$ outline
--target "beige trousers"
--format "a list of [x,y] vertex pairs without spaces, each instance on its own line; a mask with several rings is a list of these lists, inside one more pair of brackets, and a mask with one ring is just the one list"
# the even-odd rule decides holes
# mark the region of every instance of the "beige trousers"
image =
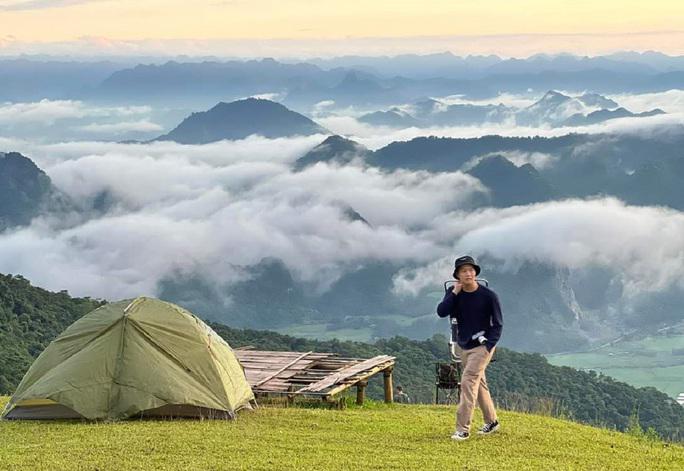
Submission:
[[496,348],[493,348],[489,353],[484,345],[468,350],[462,350],[461,355],[464,368],[461,378],[461,388],[459,404],[457,411],[456,424],[457,431],[469,432],[475,405],[478,404],[483,413],[485,423],[490,423],[497,420],[496,412],[488,388],[485,375],[485,370],[489,363]]

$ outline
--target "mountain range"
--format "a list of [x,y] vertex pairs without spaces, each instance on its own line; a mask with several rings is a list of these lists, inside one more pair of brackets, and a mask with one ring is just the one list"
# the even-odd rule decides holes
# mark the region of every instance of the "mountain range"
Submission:
[[[621,107],[614,101],[598,94],[587,93],[574,97],[550,90],[535,103],[524,108],[516,108],[499,105],[446,104],[435,99],[427,99],[402,108],[394,107],[388,110],[369,113],[360,117],[358,121],[374,125],[400,128],[413,127],[480,125],[513,121],[520,125],[543,127],[576,126],[598,123],[617,118],[654,116],[665,112],[657,109],[641,113],[633,113]],[[307,117],[271,100],[256,98],[249,98],[227,103],[221,102],[206,111],[192,113],[167,134],[157,137],[154,141],[173,141],[183,144],[204,144],[226,139],[231,140],[242,139],[256,134],[269,138],[326,134],[330,132]],[[325,155],[336,154],[336,160],[344,162],[349,158],[340,160],[344,143],[335,141],[343,138],[338,136],[331,141],[323,143],[331,149],[313,149],[318,155],[307,156],[312,161],[325,160]],[[357,145],[343,151],[357,154],[362,151]],[[306,159],[297,163],[300,167]]]
[[0,99],[11,102],[44,99],[72,99],[103,102],[161,104],[165,106],[205,107],[218,101],[230,101],[253,95],[279,93],[288,106],[312,106],[323,100],[333,100],[340,106],[359,104],[387,105],[417,101],[426,96],[462,95],[471,98],[487,98],[503,93],[538,93],[550,89],[573,90],[593,90],[599,93],[638,93],[664,91],[683,87],[684,81],[684,59],[655,53],[625,53],[596,57],[535,55],[525,59],[504,59],[494,56],[459,57],[447,53],[424,56],[408,55],[392,57],[345,57],[304,62],[277,61],[273,59],[251,60],[173,61],[139,64],[130,59],[113,62],[84,62],[48,59],[0,59],[4,79]]
[[576,96],[570,96],[553,90],[547,92],[543,97],[533,104],[523,108],[517,108],[505,105],[449,104],[436,99],[427,99],[400,107],[393,107],[385,111],[378,111],[367,113],[359,117],[359,121],[367,124],[397,128],[453,126],[467,126],[491,124],[513,123],[520,126],[549,127],[578,126],[596,124],[617,118],[653,116],[666,113],[659,109],[638,113],[632,113],[614,101],[599,94],[587,93]]
[[665,73],[677,70],[684,70],[684,58],[670,56],[654,51],[640,52],[619,52],[607,55],[591,57],[568,54],[536,54],[524,59],[516,58],[505,59],[494,55],[471,55],[463,57],[447,52],[420,55],[416,54],[403,54],[395,56],[346,56],[322,59],[312,59],[308,62],[324,69],[349,68],[361,70],[386,78],[400,76],[416,79],[443,77],[455,79],[481,78],[489,75],[506,74],[529,74],[552,70],[558,70],[566,72],[588,70],[603,70],[627,74],[648,74]]

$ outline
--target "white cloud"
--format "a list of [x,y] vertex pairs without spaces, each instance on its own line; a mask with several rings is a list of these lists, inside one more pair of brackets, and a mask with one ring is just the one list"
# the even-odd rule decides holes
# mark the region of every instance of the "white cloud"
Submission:
[[[127,145],[108,143],[72,143],[31,147],[57,187],[84,205],[101,191],[108,191],[116,203],[109,213],[94,221],[77,221],[64,230],[64,220],[37,219],[32,226],[0,235],[0,272],[22,273],[40,285],[52,289],[67,288],[75,294],[117,298],[153,292],[158,281],[174,272],[200,271],[226,283],[238,278],[241,266],[257,264],[263,257],[281,258],[299,279],[318,284],[341,275],[346,267],[371,259],[426,263],[441,252],[437,244],[422,235],[435,218],[464,204],[470,196],[484,190],[474,178],[459,173],[387,172],[361,166],[339,167],[319,164],[294,174],[289,164],[324,138],[320,135],[316,143],[310,138],[271,140],[253,137],[239,142],[223,142],[205,146],[184,146],[168,142],[149,145]],[[372,223],[351,220],[345,213],[350,206]]]
[[6,103],[0,107],[0,124],[7,124],[30,123],[37,122],[51,124],[60,119],[77,118],[81,118],[85,116],[85,112],[80,102],[65,100],[49,100],[45,99],[38,102],[26,103]]
[[570,200],[503,209],[490,209],[469,214],[456,213],[443,217],[443,223],[432,239],[436,243],[454,241],[450,254],[421,268],[404,272],[395,279],[395,287],[399,292],[416,293],[426,287],[440,283],[444,277],[449,277],[453,254],[472,253],[479,256],[485,255],[504,261],[501,266],[489,267],[490,271],[515,273],[524,262],[544,263],[571,269],[578,269],[590,266],[604,267],[614,272],[625,285],[627,296],[662,290],[673,285],[684,286],[684,240],[680,237],[684,230],[684,213],[663,208],[630,206],[612,198],[592,200]]
[[341,166],[322,164],[318,164],[308,168],[304,171],[296,174],[284,173],[254,189],[253,194],[276,192],[291,199],[306,198],[307,195],[316,195],[331,201],[341,201],[351,206],[373,225],[393,225],[404,227],[420,226],[431,223],[434,218],[454,208],[466,206],[474,195],[486,193],[486,188],[476,179],[460,172],[446,173],[414,172],[401,170],[387,173],[378,169],[358,166]]
[[335,101],[333,100],[324,100],[317,103],[313,106],[313,111],[314,115],[316,115],[321,112],[325,111],[331,108],[335,105]]
[[30,157],[50,173],[54,165],[65,160],[78,160],[86,156],[100,156],[104,159],[117,155],[129,158],[133,164],[138,158],[148,157],[158,160],[187,159],[194,162],[201,162],[216,167],[238,162],[260,162],[291,163],[306,152],[323,141],[328,136],[322,135],[313,135],[304,137],[268,139],[257,136],[250,136],[242,140],[216,142],[199,146],[179,144],[171,141],[160,141],[147,144],[121,144],[110,142],[79,141],[40,145],[25,140],[7,139],[5,148],[15,149]]
[[643,112],[658,108],[669,113],[684,113],[684,90],[677,89],[674,89],[663,92],[638,94],[625,94],[611,95],[610,98],[614,100],[624,107],[633,112]]
[[263,99],[267,100],[276,101],[276,102],[281,100],[284,98],[284,94],[281,92],[271,92],[269,93],[264,93],[252,95],[248,97],[243,97],[246,98],[252,98]]
[[[414,127],[398,128],[372,125],[358,121],[358,116],[373,110],[364,110],[352,108],[334,110],[334,114],[330,113],[332,103],[322,102],[324,106],[314,106],[317,122],[333,132],[353,139],[372,150],[375,150],[395,141],[405,141],[420,137],[430,136],[460,138],[475,138],[490,135],[497,135],[509,137],[556,137],[571,134],[622,134],[626,133],[646,135],[661,132],[663,128],[669,128],[679,133],[684,124],[684,91],[673,90],[660,94],[630,95],[618,95],[611,97],[621,105],[638,112],[660,107],[671,113],[648,117],[612,119],[601,123],[582,126],[564,126],[552,127],[550,122],[560,122],[577,113],[588,114],[598,108],[586,106],[575,98],[546,116],[547,124],[538,113],[530,112],[529,124],[517,124],[513,113],[509,119],[502,122],[487,122],[471,125],[451,126]],[[519,113],[528,113],[524,108],[538,101],[541,96],[501,94],[496,97],[480,100],[467,100],[460,96],[438,97],[443,106],[455,104],[471,104],[475,105],[502,104],[519,109]],[[539,155],[533,158],[539,164],[548,166],[549,161],[546,157]],[[413,112],[413,104],[396,105],[396,107],[410,113]],[[516,156],[517,161],[524,163],[528,161],[522,156]],[[584,93],[580,92],[565,92],[575,95]]]
[[148,114],[152,111],[150,107],[142,106],[104,107],[92,106],[80,101],[68,100],[52,100],[44,99],[36,102],[7,103],[0,105],[0,124],[9,125],[32,123],[39,123],[49,125],[54,124],[57,120],[71,119],[129,116]]
[[[573,200],[501,209],[469,210],[468,200],[484,191],[478,181],[459,172],[439,173],[400,171],[388,172],[358,164],[341,166],[320,163],[295,173],[290,164],[324,139],[325,135],[272,140],[253,136],[240,141],[224,141],[197,147],[159,141],[149,145],[94,142],[74,142],[44,145],[0,138],[2,148],[15,149],[34,159],[60,189],[84,205],[105,190],[117,204],[97,220],[56,221],[38,218],[30,227],[0,234],[0,272],[23,274],[37,284],[53,290],[68,289],[74,294],[116,298],[155,293],[157,282],[172,273],[199,271],[223,284],[244,276],[240,268],[272,256],[283,260],[299,279],[316,283],[339,276],[348,268],[369,259],[423,266],[401,274],[394,282],[398,293],[415,293],[427,286],[438,284],[448,275],[454,254],[470,252],[504,261],[496,270],[513,272],[525,261],[539,261],[569,268],[595,264],[614,270],[632,293],[661,289],[684,280],[684,216],[678,211],[630,206],[613,199]],[[509,159],[520,162],[550,163],[550,155],[508,154]],[[351,220],[345,213],[350,206],[371,223]]]
[[618,118],[601,123],[584,126],[551,128],[547,127],[523,126],[508,122],[504,123],[485,123],[480,125],[420,128],[414,127],[399,129],[369,125],[358,121],[354,118],[349,116],[336,116],[317,120],[328,129],[335,133],[344,135],[373,150],[383,147],[392,142],[399,141],[406,141],[419,137],[431,136],[457,138],[475,138],[490,135],[498,135],[508,137],[558,137],[574,133],[579,134],[625,134],[656,135],[668,130],[677,133],[681,132],[684,127],[684,113],[674,113],[638,118]]
[[389,131],[396,132],[396,130],[384,127],[374,126],[360,122],[355,118],[351,116],[330,115],[328,116],[317,117],[317,121],[320,125],[334,133],[345,136],[350,136],[355,140],[359,140],[365,138],[370,138]]
[[113,134],[115,135],[132,132],[161,132],[163,127],[148,120],[139,120],[137,121],[128,121],[113,123],[102,123],[104,124],[93,123],[78,127],[78,130],[94,134]]
[[468,104],[480,106],[493,105],[502,105],[517,108],[523,108],[531,105],[537,101],[540,97],[540,96],[521,95],[508,93],[501,93],[494,97],[479,100],[473,99],[467,99],[460,95],[453,95],[442,97],[436,97],[435,99],[447,105],[464,104]]

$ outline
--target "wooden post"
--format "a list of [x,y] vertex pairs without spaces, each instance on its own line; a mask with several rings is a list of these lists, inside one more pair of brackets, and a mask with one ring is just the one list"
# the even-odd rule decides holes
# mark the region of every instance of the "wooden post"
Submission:
[[393,389],[392,374],[393,368],[389,367],[383,371],[384,379],[384,387],[385,403],[393,403]]
[[356,404],[359,405],[363,405],[365,397],[365,389],[367,385],[367,381],[361,381],[357,383],[357,393]]
[[295,396],[293,393],[295,392],[295,386],[291,384],[288,388],[288,393],[286,397],[287,404],[288,406],[292,406],[294,404]]

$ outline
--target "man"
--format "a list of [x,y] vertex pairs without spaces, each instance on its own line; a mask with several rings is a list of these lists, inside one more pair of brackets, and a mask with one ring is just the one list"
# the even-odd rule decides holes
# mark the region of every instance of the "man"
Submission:
[[411,400],[407,393],[404,392],[402,386],[397,386],[396,391],[397,391],[394,400],[398,403],[402,403],[406,404],[411,403]]
[[461,378],[461,391],[457,415],[456,430],[451,438],[455,440],[465,440],[469,438],[474,405],[478,404],[483,413],[485,424],[477,434],[487,435],[499,430],[499,423],[486,381],[485,370],[491,359],[501,334],[503,325],[501,309],[497,295],[490,289],[479,284],[476,279],[481,270],[471,255],[456,258],[454,272],[455,284],[445,295],[437,310],[438,316],[455,318],[457,322],[457,342],[462,351],[463,372]]

